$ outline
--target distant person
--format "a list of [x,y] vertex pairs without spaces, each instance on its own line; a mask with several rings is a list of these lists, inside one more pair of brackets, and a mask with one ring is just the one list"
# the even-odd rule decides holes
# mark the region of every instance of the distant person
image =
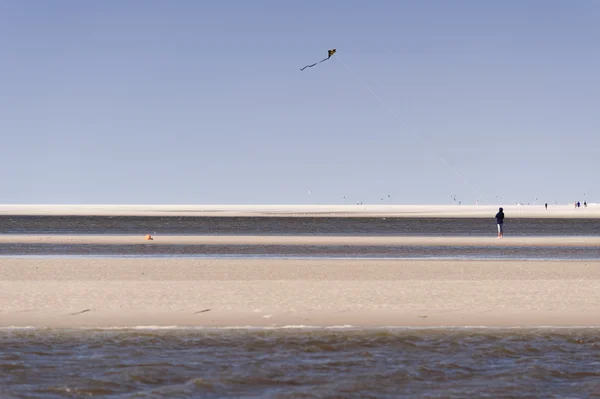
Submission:
[[503,208],[501,207],[500,206],[499,211],[495,216],[497,224],[498,232],[498,237],[496,238],[503,238],[503,227],[504,217]]
[[580,201],[577,201],[577,206],[579,209],[581,205]]
[[587,201],[584,201],[584,207],[588,208],[587,207]]
[[547,202],[546,204],[545,202],[545,208],[547,211],[548,206]]

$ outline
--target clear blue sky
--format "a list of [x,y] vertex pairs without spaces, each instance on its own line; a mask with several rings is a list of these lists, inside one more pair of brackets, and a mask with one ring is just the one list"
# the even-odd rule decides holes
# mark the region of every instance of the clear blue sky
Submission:
[[[0,2],[0,129],[2,140],[0,163],[0,203],[242,204],[411,203],[452,203],[452,193],[466,205],[478,199],[507,204],[514,202],[600,200],[600,54],[599,1],[244,1],[39,1],[9,0]],[[301,72],[300,67],[323,58],[330,47],[339,50],[329,61]],[[475,194],[437,155],[441,156],[481,194]],[[366,84],[408,127],[409,131],[356,77]]]

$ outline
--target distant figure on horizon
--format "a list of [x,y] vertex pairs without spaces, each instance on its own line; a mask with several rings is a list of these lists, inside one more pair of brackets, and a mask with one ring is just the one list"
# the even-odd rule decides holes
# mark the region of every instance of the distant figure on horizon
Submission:
[[547,211],[548,206],[547,202],[546,204],[545,202],[545,208]]
[[588,208],[587,207],[587,201],[584,201],[584,207]]
[[500,239],[503,238],[503,228],[504,216],[503,209],[501,206],[498,213],[495,216],[497,224],[498,232],[498,237],[496,237]]

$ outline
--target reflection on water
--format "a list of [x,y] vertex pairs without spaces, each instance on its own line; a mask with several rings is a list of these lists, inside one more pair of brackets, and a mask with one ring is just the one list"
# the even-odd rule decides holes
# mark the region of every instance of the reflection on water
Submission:
[[4,256],[42,255],[99,256],[160,256],[245,257],[256,257],[333,258],[362,258],[417,259],[421,258],[434,259],[438,258],[453,259],[502,259],[591,260],[600,259],[600,248],[593,246],[533,246],[529,247],[511,246],[410,246],[406,245],[394,246],[360,246],[266,245],[162,245],[154,244],[122,245],[82,244],[0,244],[0,253]]
[[366,398],[424,397],[447,398],[482,397],[585,397],[600,393],[600,343],[597,329],[567,330],[355,330],[43,330],[29,330],[0,330],[0,394],[4,397],[23,397],[40,398],[131,395],[125,397],[209,397],[323,398],[328,397]]
[[[470,218],[428,218],[316,217],[142,217],[50,216],[0,216],[0,234],[155,234],[220,235],[338,235],[401,236],[495,236],[496,230],[494,215],[490,215],[490,219]],[[517,236],[587,236],[600,234],[600,219],[519,219],[507,214],[505,224],[506,235]]]

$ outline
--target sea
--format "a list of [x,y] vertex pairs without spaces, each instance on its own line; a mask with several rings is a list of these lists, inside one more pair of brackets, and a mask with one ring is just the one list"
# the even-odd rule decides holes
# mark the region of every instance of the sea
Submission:
[[[189,328],[174,326],[140,326],[136,328],[66,329],[9,327],[0,329],[0,399],[26,398],[372,398],[600,398],[600,330],[588,327],[494,328],[401,327],[359,328],[348,326],[325,328],[297,325],[277,328]],[[166,217],[0,216],[0,234],[53,234],[256,235],[417,236],[496,236],[494,219],[409,218],[279,217]],[[600,260],[600,250],[597,246],[553,247],[442,246],[438,247],[303,246],[163,245],[96,245],[0,244],[0,257],[172,257],[297,258],[492,259],[559,260]],[[600,219],[513,219],[507,218],[505,236],[597,236],[600,232]]]

